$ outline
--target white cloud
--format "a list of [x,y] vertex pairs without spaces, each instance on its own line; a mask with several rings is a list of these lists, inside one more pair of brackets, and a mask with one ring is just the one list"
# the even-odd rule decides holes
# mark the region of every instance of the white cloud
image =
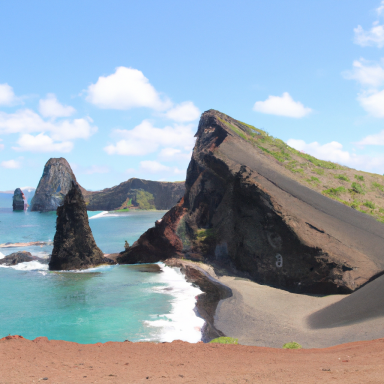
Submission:
[[383,13],[384,9],[384,0],[382,0],[379,7],[376,10],[376,11],[379,16]]
[[12,147],[14,150],[19,151],[42,152],[61,152],[65,153],[70,152],[73,148],[73,143],[69,141],[63,142],[55,143],[52,138],[42,133],[35,136],[28,134],[24,134],[17,140],[18,147]]
[[100,108],[124,110],[140,107],[146,107],[161,111],[169,108],[173,105],[169,100],[161,96],[149,82],[142,72],[136,69],[124,67],[118,67],[115,73],[105,77],[101,75],[97,82],[88,87],[86,100]]
[[384,90],[378,91],[373,90],[371,91],[364,92],[358,96],[358,100],[363,108],[370,114],[375,117],[384,118]]
[[20,98],[16,97],[15,95],[12,87],[5,83],[4,84],[0,84],[0,105],[6,105],[8,106],[20,103]]
[[[3,145],[5,144],[0,143],[0,150],[3,150],[5,146]],[[0,139],[0,142],[4,140]]]
[[108,154],[131,155],[144,155],[155,152],[157,150],[162,146],[171,147],[181,147],[187,150],[192,149],[194,144],[194,124],[184,125],[167,126],[163,128],[155,128],[149,120],[144,120],[143,122],[131,130],[122,130],[118,129],[114,131],[114,135],[123,138],[114,145],[112,144],[105,147],[104,149]]
[[303,140],[288,139],[287,143],[288,145],[300,151],[302,151],[320,159],[339,163],[351,167],[368,171],[373,170],[383,173],[382,171],[384,166],[384,156],[379,156],[359,155],[343,150],[343,145],[335,141],[322,145],[317,142],[307,143]]
[[271,114],[276,115],[297,118],[301,118],[307,115],[312,112],[311,108],[304,107],[303,103],[294,101],[288,92],[284,92],[281,97],[277,96],[269,96],[267,100],[261,101],[256,102],[253,108],[255,111],[267,114]]
[[349,71],[345,71],[343,74],[345,78],[349,79],[353,79],[357,81],[362,85],[367,86],[378,87],[384,83],[384,68],[377,63],[372,63],[362,58],[359,60],[355,60],[353,63],[353,70]]
[[110,169],[106,166],[101,166],[93,165],[90,167],[85,169],[84,172],[86,174],[100,174],[109,173],[110,171]]
[[165,161],[177,161],[175,160],[182,161],[189,161],[191,158],[192,153],[190,150],[188,153],[184,153],[181,149],[173,148],[171,148],[167,147],[169,148],[164,148],[160,151],[159,156],[159,158]]
[[160,163],[156,161],[153,161],[148,160],[144,161],[141,161],[140,163],[140,167],[142,171],[146,171],[152,173],[164,172],[168,172],[171,171],[171,168]]
[[177,105],[165,113],[165,116],[168,118],[178,122],[188,122],[193,121],[199,118],[200,114],[200,112],[198,108],[190,101],[187,101]]
[[14,169],[20,168],[21,167],[21,163],[15,160],[9,160],[7,161],[2,161],[0,164],[3,168]]
[[55,118],[60,117],[67,117],[71,115],[77,111],[71,106],[65,106],[58,102],[57,98],[53,93],[48,94],[46,99],[41,99],[39,102],[39,111],[42,116],[47,117],[51,117]]
[[369,135],[364,138],[359,142],[356,144],[361,145],[384,145],[384,130],[377,134]]
[[359,24],[357,28],[354,28],[354,43],[364,47],[365,46],[376,46],[381,49],[384,45],[384,26],[377,23],[379,22],[374,22],[372,28],[366,32]]

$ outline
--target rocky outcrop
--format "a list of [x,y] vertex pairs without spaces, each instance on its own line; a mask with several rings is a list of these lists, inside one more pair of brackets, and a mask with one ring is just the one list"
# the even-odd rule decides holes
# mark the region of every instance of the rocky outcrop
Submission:
[[72,180],[70,189],[65,197],[62,205],[58,207],[57,212],[56,231],[54,239],[54,246],[49,266],[49,270],[69,270],[84,269],[103,264],[115,264],[112,260],[105,258],[102,251],[98,248],[94,239],[89,225],[85,202],[80,187]]
[[[62,158],[51,158],[45,165],[43,173],[31,202],[31,211],[52,211],[57,209],[57,207],[61,205],[73,182],[77,182],[70,166],[66,159]],[[79,188],[83,191],[86,191],[81,187]]]
[[87,209],[92,211],[103,210],[107,211],[112,210],[125,208],[129,202],[135,207],[142,208],[139,203],[138,194],[139,191],[144,191],[153,196],[149,201],[151,208],[161,210],[167,210],[173,207],[181,198],[184,194],[185,190],[184,182],[160,182],[133,178],[114,187],[105,189],[101,191],[91,192],[87,192],[83,195],[87,204]]
[[13,211],[22,210],[24,210],[26,204],[26,208],[28,205],[25,200],[25,197],[23,193],[20,188],[16,188],[13,195],[13,200],[12,204],[13,208]]
[[32,256],[31,252],[21,251],[20,252],[16,252],[4,257],[4,258],[0,259],[0,263],[1,265],[12,266],[16,265],[20,263],[34,261],[38,261],[45,264],[48,263],[48,259],[43,259],[36,256]]
[[327,294],[352,292],[384,271],[384,226],[370,217],[308,188],[289,177],[284,167],[261,146],[263,138],[257,129],[212,109],[202,115],[196,135],[197,139],[187,174],[185,195],[183,199],[137,241],[116,259],[120,263],[154,262],[172,257],[182,257],[207,261],[236,269],[255,281],[295,292]]

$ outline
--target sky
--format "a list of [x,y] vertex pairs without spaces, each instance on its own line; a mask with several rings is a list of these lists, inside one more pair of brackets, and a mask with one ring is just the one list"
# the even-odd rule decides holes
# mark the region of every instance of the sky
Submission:
[[52,157],[66,157],[80,184],[88,190],[97,190],[114,186],[132,177],[154,180],[180,181],[185,179],[200,115],[208,109],[215,109],[262,129],[304,152],[360,170],[384,174],[384,0],[312,0],[192,1],[71,1],[0,1],[0,190],[10,190],[23,186],[37,186],[45,164]]

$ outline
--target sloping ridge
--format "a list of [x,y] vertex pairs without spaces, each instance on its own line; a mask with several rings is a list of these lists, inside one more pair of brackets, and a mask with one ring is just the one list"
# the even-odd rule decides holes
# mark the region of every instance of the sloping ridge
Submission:
[[369,216],[328,198],[288,177],[281,164],[256,145],[260,133],[252,127],[217,111],[209,110],[202,115],[196,135],[197,139],[190,164],[188,168],[184,198],[130,248],[121,254],[118,262],[123,263],[152,262],[174,256],[209,261],[247,273],[250,278],[258,282],[297,292],[326,294],[352,292],[366,283],[384,270],[384,226]]

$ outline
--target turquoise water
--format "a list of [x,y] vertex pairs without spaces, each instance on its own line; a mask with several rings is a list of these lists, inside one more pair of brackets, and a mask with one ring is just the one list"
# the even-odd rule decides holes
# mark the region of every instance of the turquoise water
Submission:
[[[122,265],[95,268],[82,272],[49,272],[47,266],[38,262],[21,263],[14,267],[0,268],[0,338],[10,334],[19,334],[30,339],[40,336],[82,343],[91,343],[111,341],[140,340],[171,341],[175,339],[197,342],[201,336],[200,329],[204,322],[194,314],[195,297],[201,292],[187,283],[178,270],[161,265],[163,273],[151,273],[139,272],[130,266]],[[132,244],[141,234],[165,213],[161,211],[140,211],[120,214],[89,212],[91,228],[98,246],[106,253],[122,251],[125,239]],[[10,209],[0,208],[0,243],[9,243],[54,240],[56,212],[45,213],[27,212],[14,212]],[[52,250],[52,244],[41,247],[0,248],[0,252],[6,255],[19,250],[26,250],[37,256],[47,257]]]

